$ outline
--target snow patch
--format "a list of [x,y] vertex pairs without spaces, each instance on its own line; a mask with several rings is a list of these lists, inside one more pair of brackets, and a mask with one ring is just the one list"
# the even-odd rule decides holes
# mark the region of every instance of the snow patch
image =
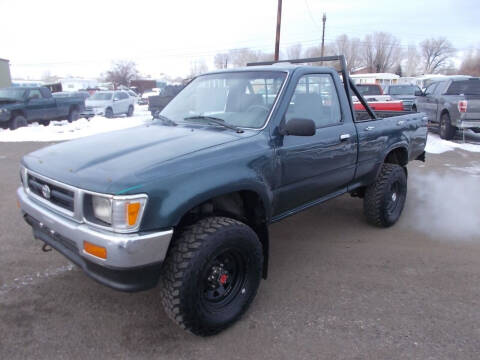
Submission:
[[66,272],[72,271],[76,267],[70,263],[69,264],[56,268],[52,269],[48,269],[42,272],[38,272],[34,274],[29,275],[25,275],[14,279],[12,283],[8,284],[4,284],[0,286],[0,295],[4,294],[12,290],[18,289],[26,286],[35,285],[38,281],[52,277],[54,277]]
[[152,117],[146,108],[136,109],[135,116],[129,117],[118,117],[109,119],[101,116],[96,116],[88,120],[83,118],[71,123],[65,120],[61,121],[52,121],[48,126],[40,125],[37,123],[31,123],[28,127],[24,127],[14,130],[4,129],[0,129],[0,142],[15,142],[36,141],[41,142],[69,140],[107,132],[124,129],[141,125],[152,121]]
[[464,143],[458,143],[451,141],[441,139],[437,134],[428,133],[427,142],[425,149],[426,153],[440,154],[449,151],[453,151],[456,149],[460,149],[465,151],[474,152],[480,152],[480,144]]

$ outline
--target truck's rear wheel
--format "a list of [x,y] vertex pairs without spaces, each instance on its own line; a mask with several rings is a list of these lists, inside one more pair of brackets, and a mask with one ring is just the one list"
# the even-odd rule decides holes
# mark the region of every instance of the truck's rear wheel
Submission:
[[80,115],[79,111],[75,109],[72,109],[69,114],[68,118],[68,122],[70,122],[70,123],[79,119]]
[[247,309],[255,296],[261,279],[263,258],[261,244],[255,232],[248,226],[238,221],[223,217],[210,217],[199,221],[193,225],[187,227],[175,238],[162,270],[162,300],[166,313],[179,325],[195,334],[205,336],[217,333],[234,323]]
[[451,125],[451,122],[450,117],[448,113],[444,113],[441,115],[440,122],[440,137],[443,139],[449,140],[453,139],[456,133],[456,127]]
[[28,125],[28,123],[25,117],[21,115],[15,115],[10,121],[9,128],[12,130],[19,129],[17,128],[23,127]]
[[407,180],[405,170],[399,165],[387,163],[383,164],[380,172],[375,182],[366,188],[364,200],[364,212],[368,222],[379,227],[388,227],[396,223],[402,212],[406,200],[407,190]]

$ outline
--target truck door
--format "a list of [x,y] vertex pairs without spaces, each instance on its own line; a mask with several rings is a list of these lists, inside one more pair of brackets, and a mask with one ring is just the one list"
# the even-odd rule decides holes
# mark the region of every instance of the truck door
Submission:
[[[356,130],[350,114],[344,114],[340,105],[338,87],[342,84],[336,84],[331,74],[306,74],[299,78],[294,92],[284,116],[285,123],[294,118],[305,118],[314,120],[316,127],[316,133],[312,136],[284,136],[276,152],[281,168],[280,174],[281,178],[277,194],[276,214],[280,214],[288,210],[344,189],[353,179],[356,166],[357,146]],[[344,93],[342,98],[346,103],[347,99]]]
[[41,89],[29,89],[27,96],[26,111],[28,120],[33,121],[49,119],[49,117],[51,110],[52,104],[55,105],[55,100],[50,98],[44,98],[40,90]]

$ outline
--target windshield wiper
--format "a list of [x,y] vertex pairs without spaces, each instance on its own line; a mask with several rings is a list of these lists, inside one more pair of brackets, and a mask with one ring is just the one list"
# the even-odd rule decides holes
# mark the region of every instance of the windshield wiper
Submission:
[[161,120],[163,124],[173,126],[177,126],[178,124],[174,121],[162,115],[157,111],[154,115],[153,117],[156,119],[157,119]]
[[235,126],[231,125],[227,123],[223,119],[215,117],[202,115],[195,115],[193,116],[189,116],[184,118],[184,120],[205,120],[208,122],[206,123],[211,123],[222,126],[229,129],[236,131],[237,133],[241,133],[245,132],[241,129]]

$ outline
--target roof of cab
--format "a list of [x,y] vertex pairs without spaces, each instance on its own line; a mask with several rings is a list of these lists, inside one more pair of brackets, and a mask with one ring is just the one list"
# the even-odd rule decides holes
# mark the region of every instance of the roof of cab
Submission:
[[335,71],[335,69],[331,67],[306,65],[301,64],[297,65],[298,64],[284,63],[276,63],[271,65],[248,66],[236,68],[220,69],[202,74],[201,75],[221,73],[228,72],[256,71],[283,71],[283,72],[287,71],[289,72],[300,69],[311,70],[322,70]]

